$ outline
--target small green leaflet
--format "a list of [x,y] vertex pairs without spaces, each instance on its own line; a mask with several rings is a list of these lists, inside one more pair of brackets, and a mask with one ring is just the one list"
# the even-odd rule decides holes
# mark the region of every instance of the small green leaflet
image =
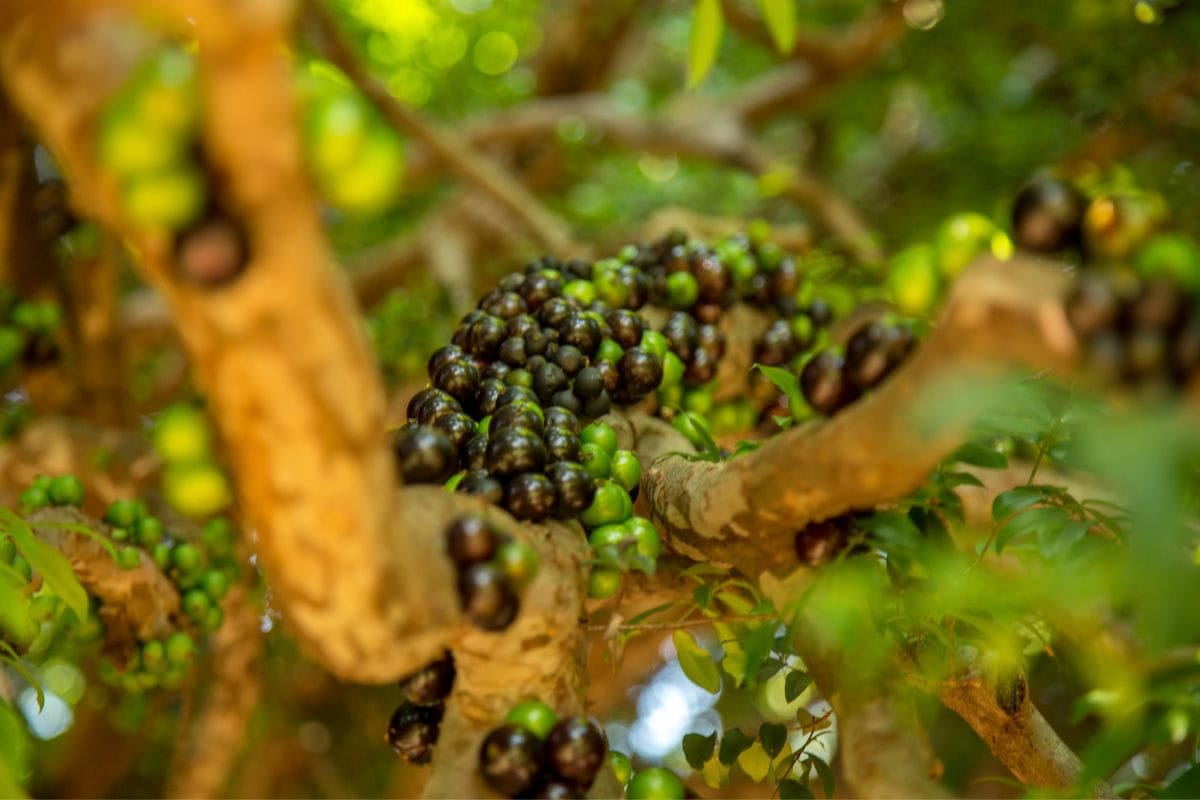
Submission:
[[992,517],[996,522],[1000,522],[1044,499],[1048,493],[1042,486],[1020,486],[997,495],[993,502],[992,511]]
[[799,671],[791,671],[785,679],[785,700],[790,703],[796,700],[808,687],[812,683],[812,679],[807,673]]
[[773,759],[781,752],[787,741],[787,730],[785,726],[778,723],[765,722],[760,726],[759,739],[767,755]]
[[30,526],[20,517],[8,509],[0,509],[0,520],[11,537],[17,549],[30,565],[42,578],[49,587],[81,621],[87,620],[88,606],[87,594],[75,575],[67,559],[51,546],[36,538]]
[[715,62],[723,33],[723,18],[720,0],[697,0],[693,15],[689,42],[687,87],[694,88],[703,80]]
[[827,763],[819,758],[814,757],[810,757],[810,762],[815,769],[822,783],[822,788],[826,798],[830,798],[834,797],[835,783],[833,772]]
[[956,461],[979,467],[997,469],[1007,467],[1008,459],[1004,453],[996,449],[977,442],[967,442],[951,455],[948,461],[952,462]]
[[717,736],[716,731],[706,736],[693,733],[686,734],[682,741],[682,748],[688,764],[694,769],[699,770],[711,759],[715,751]]
[[753,368],[758,370],[774,384],[788,399],[788,406],[794,418],[798,411],[808,407],[800,388],[798,377],[790,371],[782,367],[770,366],[756,363]]
[[21,798],[28,797],[21,785],[21,780],[27,776],[32,753],[23,722],[13,707],[0,699],[0,798]]
[[679,658],[681,668],[687,677],[698,686],[712,693],[718,692],[720,688],[720,676],[716,665],[710,653],[698,643],[688,631],[677,628],[672,635],[673,642]]
[[782,800],[812,800],[813,795],[806,785],[793,779],[785,779],[779,783],[779,793]]
[[754,741],[751,746],[740,754],[737,760],[737,764],[748,777],[756,783],[762,782],[770,771],[771,765],[771,759],[760,742]]
[[718,760],[725,765],[732,765],[744,751],[749,749],[756,741],[737,728],[730,728],[722,737],[718,753]]
[[780,53],[785,55],[790,53],[794,45],[796,33],[796,12],[794,0],[759,0],[760,9],[773,40]]

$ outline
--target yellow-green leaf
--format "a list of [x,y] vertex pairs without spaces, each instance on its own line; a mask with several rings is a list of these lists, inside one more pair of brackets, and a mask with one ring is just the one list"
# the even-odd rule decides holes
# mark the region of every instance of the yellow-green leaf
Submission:
[[39,574],[53,593],[58,596],[80,621],[87,620],[88,601],[86,592],[78,580],[66,558],[54,548],[35,537],[31,528],[23,519],[8,509],[0,509],[0,518],[18,550],[35,572]]
[[771,758],[765,751],[761,743],[756,741],[752,746],[744,751],[738,756],[737,764],[750,779],[756,783],[762,782],[769,772],[771,765]]
[[699,84],[710,70],[716,59],[723,32],[723,17],[719,0],[697,0],[694,10],[690,34],[688,61],[688,88],[693,88]]
[[718,692],[720,688],[720,679],[717,667],[709,652],[698,643],[688,631],[679,628],[671,635],[677,652],[682,670],[693,683],[712,693]]
[[795,41],[796,33],[796,17],[795,0],[759,0],[760,9],[773,40],[780,53],[785,55],[791,52]]

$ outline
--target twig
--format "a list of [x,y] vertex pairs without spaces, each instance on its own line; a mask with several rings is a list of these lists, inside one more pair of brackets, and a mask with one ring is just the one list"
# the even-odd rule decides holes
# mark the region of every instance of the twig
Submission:
[[[646,632],[696,628],[708,626],[713,624],[758,621],[776,619],[778,615],[772,614],[745,614],[706,618],[687,619],[675,622],[665,623],[645,623],[623,624],[616,626],[616,631],[631,631]],[[612,628],[607,625],[593,624],[587,626],[587,630],[594,632],[611,632]]]
[[380,82],[373,78],[355,57],[337,29],[337,24],[321,0],[305,0],[304,9],[314,31],[317,48],[326,58],[340,68],[379,109],[386,119],[397,128],[414,136],[451,169],[492,198],[524,223],[537,240],[556,254],[565,255],[575,252],[580,248],[574,241],[567,225],[541,204],[539,200],[494,161],[471,147],[467,142],[451,131],[435,126],[397,101]]

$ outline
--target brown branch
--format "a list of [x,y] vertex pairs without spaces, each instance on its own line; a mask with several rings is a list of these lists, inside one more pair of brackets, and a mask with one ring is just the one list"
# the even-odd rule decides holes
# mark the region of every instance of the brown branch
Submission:
[[233,587],[221,605],[225,615],[223,623],[212,638],[211,647],[212,683],[198,717],[181,737],[173,755],[166,794],[175,798],[212,798],[225,796],[225,785],[241,752],[251,719],[262,695],[262,662],[264,645],[258,604],[252,599],[250,586],[243,583]]
[[558,255],[575,254],[580,248],[573,239],[568,226],[540,203],[538,199],[494,161],[449,130],[435,126],[397,101],[380,82],[373,78],[355,56],[338,31],[337,24],[321,0],[306,0],[304,7],[318,51],[347,75],[393,126],[416,137],[444,164],[493,199],[525,224],[540,243]]
[[[1070,788],[1077,785],[1082,769],[1081,761],[1061,739],[1030,700],[1023,694],[1019,706],[1011,713],[1000,707],[997,701],[996,687],[979,674],[971,673],[942,683],[936,692],[945,706],[955,712],[976,732],[997,758],[1017,779],[1028,785],[1046,788]],[[1093,788],[1093,796],[1103,798],[1118,797],[1109,785],[1101,781]]]
[[[800,425],[766,441],[757,451],[719,464],[666,456],[653,460],[646,472],[642,489],[671,546],[685,556],[733,565],[749,576],[794,565],[792,536],[808,522],[895,499],[915,490],[937,464],[956,447],[984,399],[965,391],[971,382],[1003,374],[1009,368],[1067,368],[1073,362],[1075,343],[1058,301],[1065,282],[1061,271],[1045,263],[1018,261],[980,263],[958,281],[933,333],[907,362],[882,387],[829,420]],[[931,397],[962,396],[962,407],[933,421],[920,414]],[[643,449],[646,458],[657,454]]]
[[33,512],[28,519],[36,535],[57,549],[67,558],[80,582],[89,594],[100,601],[100,616],[105,625],[106,645],[110,647],[133,646],[136,642],[164,638],[181,627],[180,598],[173,584],[148,556],[140,554],[138,567],[131,570],[121,569],[102,543],[93,538],[58,526],[62,524],[82,525],[93,530],[105,530],[104,526],[73,508],[48,508]]
[[575,0],[556,4],[565,11],[555,16],[544,25],[544,42],[535,61],[536,93],[541,96],[562,95],[602,89],[620,49],[620,42],[632,28],[635,15],[649,4],[635,0]]

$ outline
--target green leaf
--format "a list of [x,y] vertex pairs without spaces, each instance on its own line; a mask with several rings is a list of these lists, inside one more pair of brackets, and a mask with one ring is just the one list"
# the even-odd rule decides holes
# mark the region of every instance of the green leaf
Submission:
[[800,386],[798,376],[785,368],[760,364],[756,363],[753,368],[758,370],[788,398],[789,409],[795,418],[801,412],[808,409],[807,403],[804,399]]
[[5,526],[17,549],[30,565],[42,578],[45,583],[81,621],[87,620],[88,604],[87,594],[75,575],[67,559],[53,547],[36,538],[30,525],[9,509],[0,509],[0,520]]
[[1035,535],[1040,543],[1057,537],[1072,521],[1069,515],[1062,509],[1054,507],[1039,507],[1026,510],[1012,517],[1000,528],[995,538],[995,552],[1000,553],[1011,540],[1022,535]]
[[709,584],[702,584],[695,587],[693,591],[693,598],[698,608],[702,610],[708,609],[712,600],[713,587]]
[[718,692],[720,688],[720,675],[710,653],[700,645],[688,631],[681,629],[676,629],[671,636],[679,658],[681,668],[687,677],[698,686],[712,693]]
[[781,800],[813,800],[813,795],[806,785],[794,779],[785,779],[779,783],[779,792]]
[[995,521],[1000,522],[1020,511],[1031,506],[1044,499],[1045,493],[1041,486],[1020,486],[997,495],[993,502],[992,511],[992,516]]
[[743,670],[744,682],[756,676],[761,665],[770,652],[774,644],[774,631],[776,626],[771,622],[760,626],[750,631],[740,643],[745,653],[745,662]]
[[717,738],[717,733],[713,732],[707,736],[693,733],[686,734],[682,741],[682,748],[687,762],[693,769],[700,770],[712,757],[715,751]]
[[869,533],[888,550],[915,550],[921,539],[920,531],[908,516],[895,512],[879,512],[861,520],[859,524],[862,529]]
[[0,663],[6,663],[14,669],[35,691],[39,711],[44,708],[45,700],[44,690],[38,677],[34,674],[26,663],[12,647],[6,642],[0,639]]
[[808,687],[812,682],[811,677],[805,672],[796,670],[788,674],[785,680],[785,700],[790,703],[797,699]]
[[983,487],[984,485],[975,475],[965,472],[947,472],[942,475],[940,479],[941,485],[946,488],[955,488],[961,486]]
[[781,752],[787,741],[787,730],[785,726],[778,723],[764,722],[759,728],[759,738],[765,752],[773,759]]
[[718,756],[720,763],[727,766],[733,764],[743,752],[751,747],[756,741],[737,728],[731,728],[725,732],[721,740]]
[[676,605],[676,601],[670,601],[645,610],[628,619],[628,624],[637,624],[643,622],[651,617],[670,609]]
[[765,751],[760,742],[755,741],[750,747],[742,752],[737,759],[737,764],[748,777],[756,783],[762,782],[770,772],[771,764],[771,758]]
[[794,0],[759,0],[760,8],[768,29],[780,53],[786,55],[790,53],[794,45],[796,34],[796,12]]
[[998,469],[1006,467],[1008,463],[1007,455],[996,449],[977,442],[966,442],[950,456],[949,461],[956,461],[983,468]]
[[833,772],[827,763],[820,758],[810,757],[811,763],[817,773],[822,785],[822,789],[826,798],[833,798],[835,789],[835,780]]
[[13,707],[0,699],[0,797],[6,798],[15,797],[23,798],[27,796],[21,785],[22,781],[28,777],[32,752],[23,722]]
[[697,0],[693,15],[689,43],[687,87],[692,89],[699,84],[710,70],[716,59],[723,32],[723,16],[719,0]]

